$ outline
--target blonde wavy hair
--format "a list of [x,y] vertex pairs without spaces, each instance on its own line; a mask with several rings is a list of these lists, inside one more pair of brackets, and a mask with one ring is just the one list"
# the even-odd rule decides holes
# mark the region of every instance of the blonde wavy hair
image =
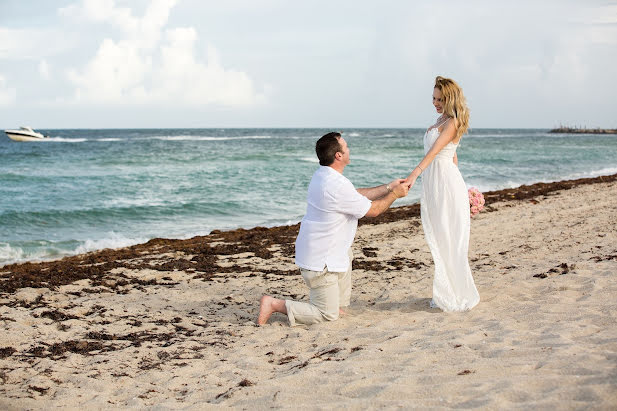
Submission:
[[469,110],[461,87],[452,79],[436,76],[434,89],[435,87],[441,91],[444,100],[443,107],[444,114],[457,120],[458,124],[456,138],[459,139],[468,130],[469,124]]

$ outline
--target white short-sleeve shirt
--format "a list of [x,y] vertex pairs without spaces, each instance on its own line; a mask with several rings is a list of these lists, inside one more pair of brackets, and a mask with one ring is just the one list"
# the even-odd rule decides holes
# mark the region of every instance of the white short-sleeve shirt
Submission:
[[346,272],[349,265],[348,251],[352,244],[357,230],[357,221],[367,213],[371,206],[371,200],[357,192],[352,183],[339,172],[328,166],[320,166],[313,176],[309,185],[307,199],[307,212],[301,222],[300,230],[295,245],[296,256],[295,261],[298,266],[305,269],[315,271],[322,271],[326,266],[330,272]]

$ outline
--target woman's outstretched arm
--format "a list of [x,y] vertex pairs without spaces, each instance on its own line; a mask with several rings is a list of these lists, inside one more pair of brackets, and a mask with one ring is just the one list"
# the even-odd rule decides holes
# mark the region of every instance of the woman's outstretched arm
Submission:
[[428,167],[439,152],[456,137],[456,129],[455,120],[450,119],[445,123],[439,136],[429,151],[418,165],[409,175],[406,180],[407,184],[412,186],[417,178],[427,166]]

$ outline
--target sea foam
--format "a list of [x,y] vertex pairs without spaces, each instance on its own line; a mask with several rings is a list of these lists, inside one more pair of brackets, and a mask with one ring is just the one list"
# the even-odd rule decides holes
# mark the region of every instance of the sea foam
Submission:
[[79,143],[88,141],[88,139],[84,138],[73,138],[55,137],[51,137],[49,138],[41,141],[48,142],[62,142],[75,143]]
[[94,240],[87,239],[79,246],[75,250],[74,254],[80,254],[102,249],[108,248],[112,249],[126,247],[147,242],[150,238],[142,237],[129,238],[111,231],[106,238]]
[[142,138],[143,139],[153,139],[165,141],[219,141],[236,140],[259,139],[269,139],[273,137],[267,135],[261,136],[258,135],[254,136],[248,136],[226,137],[203,136],[193,135],[177,135],[175,136],[157,136]]

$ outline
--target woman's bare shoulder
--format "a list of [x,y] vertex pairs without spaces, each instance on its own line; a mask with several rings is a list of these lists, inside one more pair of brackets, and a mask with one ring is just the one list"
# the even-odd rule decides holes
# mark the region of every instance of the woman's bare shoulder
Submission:
[[454,129],[455,131],[458,127],[458,120],[455,118],[450,117],[450,118],[443,123],[439,128],[440,132],[443,132],[449,129]]

